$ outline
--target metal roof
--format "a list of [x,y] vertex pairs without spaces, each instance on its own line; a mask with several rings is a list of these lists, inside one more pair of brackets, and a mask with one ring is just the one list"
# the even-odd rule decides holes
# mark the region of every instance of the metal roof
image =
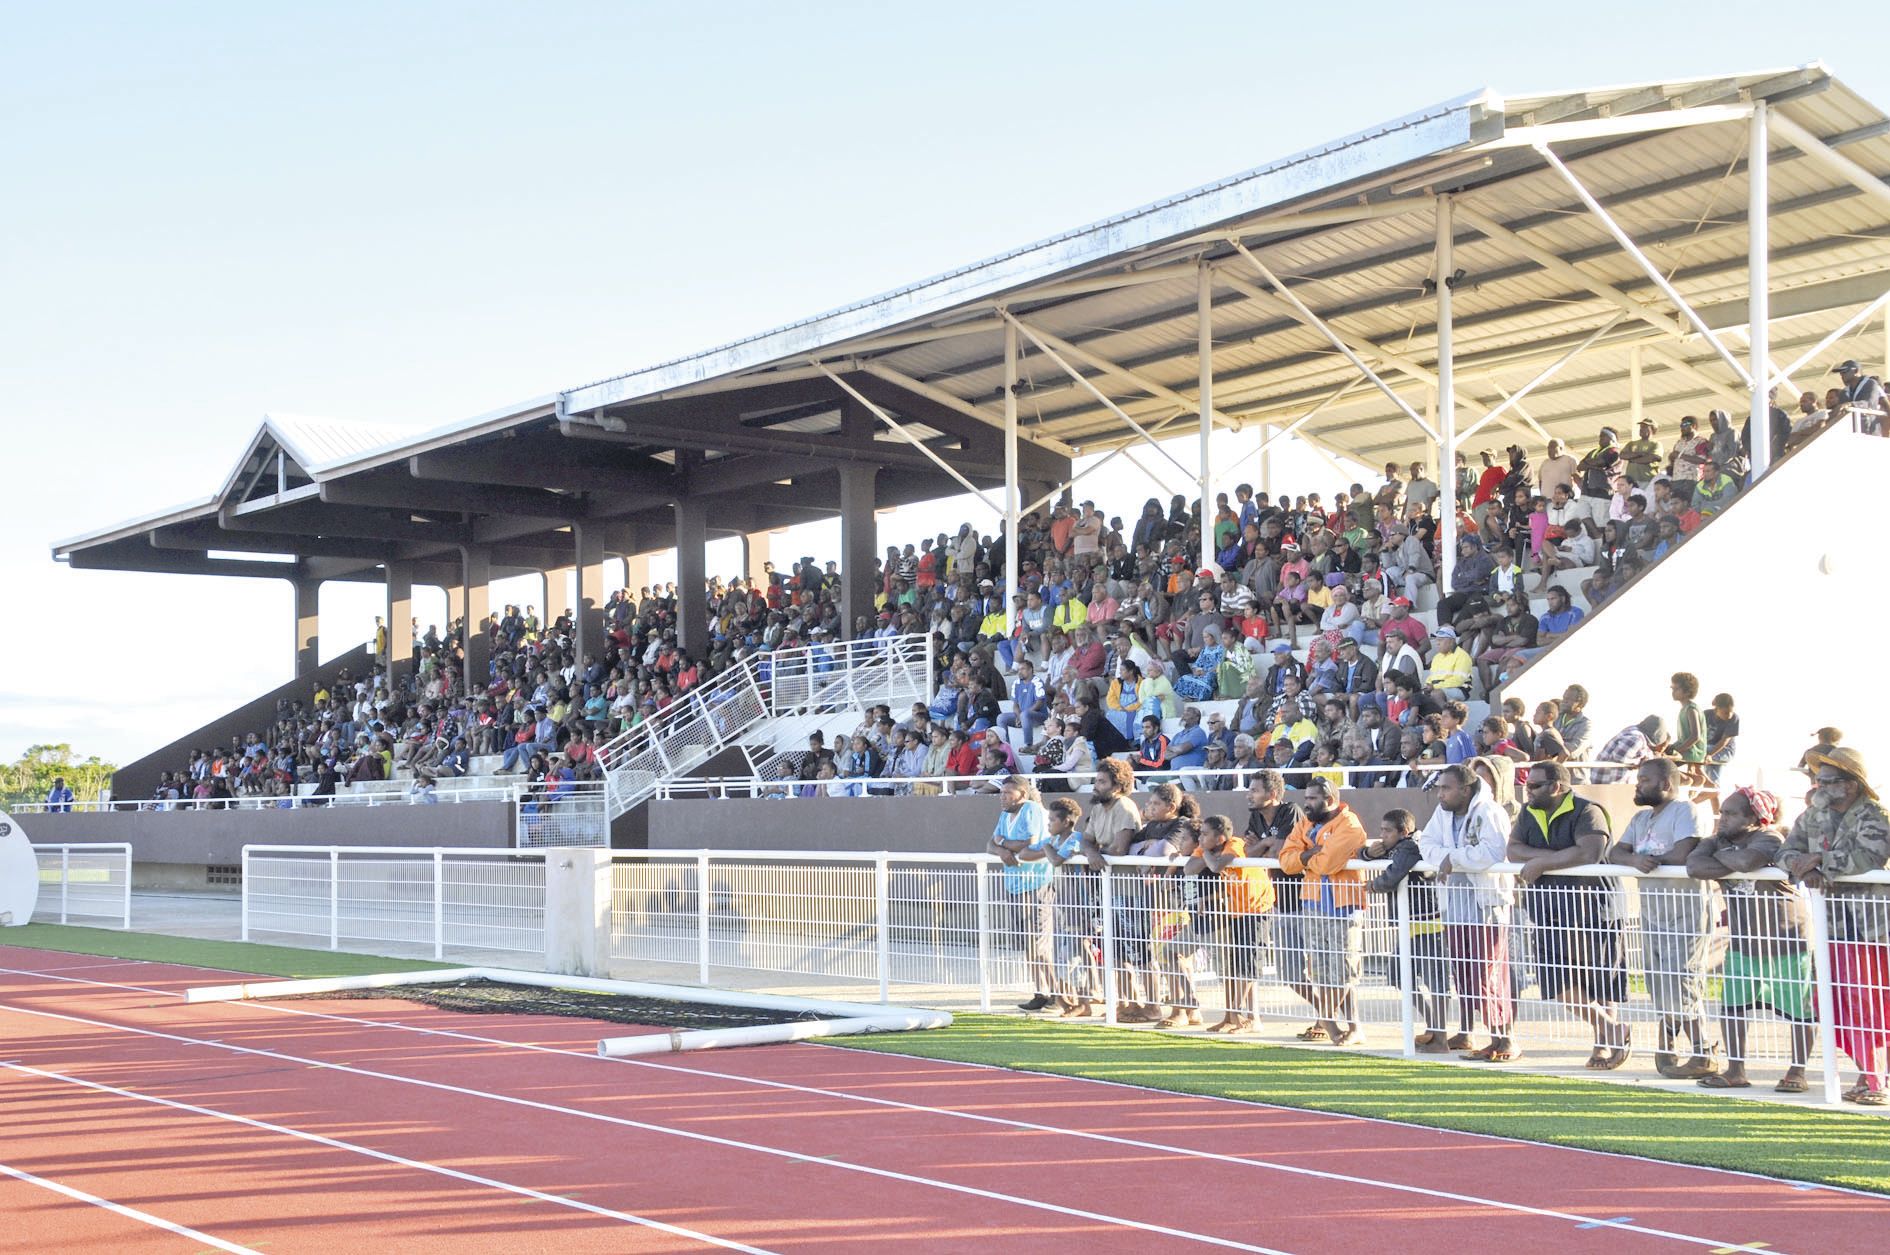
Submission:
[[[882,295],[697,354],[416,433],[380,425],[270,416],[218,497],[64,542],[57,554],[135,536],[140,528],[213,516],[266,441],[280,445],[319,488],[363,475],[395,495],[416,461],[575,435],[579,460],[614,452],[671,469],[677,447],[761,457],[754,441],[721,447],[701,437],[720,421],[750,435],[768,425],[756,415],[794,408],[775,439],[829,440],[822,404],[843,401],[827,369],[910,398],[909,427],[929,437],[970,418],[975,433],[1001,424],[1003,317],[1012,315],[1083,374],[1079,384],[1032,341],[1021,346],[1020,424],[1028,441],[1059,456],[1109,449],[1139,438],[1091,387],[1150,430],[1190,415],[1200,370],[1196,305],[1202,267],[1212,283],[1214,404],[1218,421],[1237,429],[1295,422],[1316,445],[1365,461],[1425,459],[1429,438],[1292,306],[1302,302],[1423,414],[1437,363],[1432,266],[1439,192],[1454,203],[1454,358],[1460,431],[1560,357],[1584,350],[1477,438],[1539,448],[1550,434],[1584,438],[1627,405],[1626,380],[1638,375],[1649,413],[1743,407],[1744,385],[1534,145],[1546,141],[1713,330],[1738,344],[1746,319],[1746,108],[1763,99],[1775,118],[1812,134],[1879,181],[1890,168],[1890,120],[1816,63],[1785,70],[1512,97],[1478,91],[1250,171]],[[1890,286],[1890,206],[1784,138],[1769,149],[1773,359],[1783,365],[1832,334]],[[1856,329],[1823,356],[1872,356],[1850,348]],[[1792,378],[1808,385],[1823,358]],[[835,453],[810,443],[805,462]],[[877,440],[889,458],[912,452]]]
[[[1422,412],[1437,359],[1430,290],[1436,191],[1451,191],[1458,210],[1454,263],[1466,273],[1454,292],[1456,370],[1464,423],[1496,404],[1553,358],[1599,332],[1595,348],[1504,416],[1489,437],[1539,447],[1549,434],[1590,435],[1611,380],[1618,409],[1636,356],[1649,404],[1742,410],[1742,386],[1531,145],[1543,135],[1691,303],[1716,309],[1717,328],[1743,326],[1746,279],[1746,131],[1739,108],[1757,98],[1873,171],[1890,170],[1886,117],[1815,64],[1787,70],[1506,98],[1481,91],[1195,191],[813,319],[563,393],[560,411],[574,424],[615,407],[804,376],[810,361],[885,371],[949,395],[997,422],[1002,373],[1000,307],[1052,338],[1156,386],[1135,386],[1086,361],[1080,371],[1143,426],[1173,418],[1197,392],[1196,265],[1213,271],[1215,408],[1235,424],[1291,421],[1360,375],[1321,333],[1300,321],[1229,241],[1238,239]],[[1776,139],[1771,147],[1771,281],[1776,359],[1784,362],[1890,284],[1890,213],[1841,178]],[[1042,353],[1025,343],[1020,408],[1024,434],[1092,452],[1136,439],[1119,418]],[[1362,457],[1424,457],[1428,438],[1375,388],[1363,383],[1329,404],[1303,433],[1334,451]],[[1660,316],[1628,318],[1597,284]]]

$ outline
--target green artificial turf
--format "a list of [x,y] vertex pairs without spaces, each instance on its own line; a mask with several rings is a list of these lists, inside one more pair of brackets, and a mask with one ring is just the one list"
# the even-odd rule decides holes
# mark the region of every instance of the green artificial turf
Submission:
[[[831,1039],[831,1045],[1094,1079],[1306,1109],[1383,1118],[1418,1125],[1510,1137],[1890,1193],[1890,1118],[1830,1111],[1503,1070],[1477,1070],[1334,1051],[1208,1040],[1140,1031],[982,1015],[962,1015],[946,1030]],[[1772,1084],[1777,1069],[1766,1067],[1754,1073],[1755,1084]]]
[[238,942],[201,940],[142,933],[55,924],[32,924],[0,931],[0,944],[74,953],[203,967],[238,973],[293,978],[337,976],[436,969],[453,965],[433,962]]

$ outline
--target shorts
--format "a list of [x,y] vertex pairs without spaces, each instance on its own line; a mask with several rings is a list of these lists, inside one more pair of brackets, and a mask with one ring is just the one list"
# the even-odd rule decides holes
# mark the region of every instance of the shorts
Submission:
[[1543,998],[1555,999],[1567,993],[1607,1005],[1627,1000],[1627,975],[1622,928],[1613,915],[1611,887],[1569,878],[1545,878],[1524,890],[1524,903],[1533,924],[1533,940],[1538,982]]
[[1791,1021],[1809,1023],[1816,1018],[1812,1003],[1812,960],[1808,952],[1797,951],[1771,956],[1750,955],[1735,949],[1726,954],[1721,972],[1722,980],[1721,1006],[1730,1011],[1764,1006]]
[[1301,915],[1308,982],[1316,988],[1333,989],[1350,989],[1358,983],[1362,969],[1362,912],[1353,912],[1341,915],[1309,913]]
[[1223,978],[1250,981],[1259,979],[1259,954],[1267,933],[1268,918],[1255,912],[1217,916],[1220,948],[1216,956],[1216,967]]

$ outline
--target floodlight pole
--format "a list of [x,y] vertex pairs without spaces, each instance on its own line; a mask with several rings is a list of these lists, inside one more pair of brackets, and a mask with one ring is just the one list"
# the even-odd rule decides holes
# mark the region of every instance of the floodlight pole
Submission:
[[1440,598],[1450,589],[1457,545],[1457,519],[1455,455],[1457,441],[1451,293],[1454,270],[1452,200],[1448,194],[1437,196],[1435,258],[1434,262],[1437,336],[1436,397],[1439,455],[1440,542],[1437,581]]
[[1005,483],[1004,600],[1007,632],[1016,632],[1015,610],[1019,569],[1018,541],[1021,513],[1018,456],[1018,412],[1017,407],[1018,339],[1016,325],[1006,322],[1003,327],[1004,343],[1004,365],[1003,388]]
[[1212,559],[1213,516],[1210,503],[1211,473],[1211,442],[1213,430],[1213,385],[1212,270],[1204,260],[1197,267],[1197,306],[1199,393],[1199,492],[1202,545],[1201,559],[1204,563]]
[[1750,470],[1754,482],[1764,475],[1771,462],[1769,323],[1769,228],[1768,105],[1763,99],[1755,102],[1749,121],[1748,300],[1748,333],[1751,437]]

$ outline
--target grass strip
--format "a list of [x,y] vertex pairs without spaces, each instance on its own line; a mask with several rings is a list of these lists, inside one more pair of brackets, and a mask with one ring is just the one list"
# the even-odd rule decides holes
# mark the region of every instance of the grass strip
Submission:
[[436,962],[228,941],[215,941],[78,926],[37,923],[0,930],[0,944],[79,954],[195,966],[232,972],[288,978],[324,977],[437,969],[454,965]]
[[[1302,1109],[1373,1117],[1436,1128],[1480,1133],[1890,1193],[1890,1119],[1858,1113],[1837,1112],[1494,1069],[1478,1070],[1350,1053],[1194,1038],[1131,1030],[972,1014],[942,1030],[831,1039],[835,1046],[1124,1083],[1180,1093],[1229,1098]],[[1769,1069],[1760,1069],[1754,1083],[1770,1083]]]

